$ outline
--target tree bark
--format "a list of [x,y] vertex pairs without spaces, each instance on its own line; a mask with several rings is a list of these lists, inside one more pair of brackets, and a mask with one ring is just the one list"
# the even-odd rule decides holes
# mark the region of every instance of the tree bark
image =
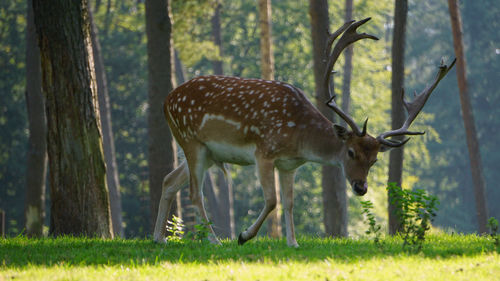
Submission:
[[34,16],[40,49],[43,78],[43,91],[45,95],[48,132],[48,149],[51,191],[51,222],[50,233],[54,235],[84,235],[113,238],[110,213],[98,109],[90,34],[89,16],[86,1],[66,0],[33,0]]
[[91,28],[91,38],[96,77],[97,94],[98,98],[100,112],[104,154],[106,165],[106,179],[109,191],[110,206],[113,229],[114,234],[121,237],[124,236],[122,224],[122,212],[119,177],[118,174],[118,169],[116,161],[114,140],[112,128],[111,113],[107,84],[107,80],[103,60],[101,53],[101,46],[98,37],[98,31],[93,19],[93,14],[89,4],[89,17]]
[[[334,166],[322,166],[322,190],[325,233],[327,236],[344,237],[348,235],[347,226],[347,209],[346,186],[345,179],[342,168]],[[329,91],[323,86],[323,80],[326,66],[325,57],[325,50],[329,28],[328,5],[326,0],[309,0],[309,11],[311,23],[311,27],[313,48],[314,72],[316,91],[316,98],[317,106],[321,113],[333,122],[334,118],[333,112],[327,107],[325,103],[329,98]]]
[[[263,79],[270,80],[274,80],[274,58],[272,49],[271,28],[271,0],[259,0],[258,4],[259,8],[260,45],[261,55],[261,75]],[[268,223],[268,235],[271,237],[278,238],[282,236],[281,224],[280,197],[280,190],[278,181],[275,179],[277,204],[275,209],[269,214],[267,219]]]
[[[401,92],[404,86],[404,63],[405,41],[407,10],[407,0],[395,0],[394,25],[392,48],[392,74],[391,78],[392,92],[391,112],[392,122],[392,129],[399,129],[403,124],[406,118],[401,97]],[[388,182],[394,182],[400,187],[402,183],[403,159],[404,152],[403,147],[399,148],[393,149],[390,152],[389,169]],[[389,234],[393,235],[400,231],[400,222],[396,214],[396,206],[391,204],[392,196],[388,192],[388,206],[389,228]]]
[[[225,180],[223,172],[219,169],[215,171],[208,171],[208,175],[211,180],[213,187],[210,192],[210,188],[205,188],[206,192],[210,210],[214,210],[215,215],[213,218],[214,230],[219,237],[231,239],[235,237],[233,204],[233,193],[232,186],[229,179]],[[223,64],[222,59],[223,53],[221,29],[220,18],[220,13],[222,6],[218,0],[212,19],[212,34],[214,43],[218,48],[221,59],[213,61],[213,71],[215,75],[223,75]],[[216,180],[212,179],[216,176]],[[212,194],[207,193],[212,192]]]
[[[165,97],[172,91],[172,81],[173,51],[171,41],[171,31],[170,0],[146,0],[146,21],[148,68],[148,98],[149,110],[148,115],[149,159],[148,163],[149,169],[149,180],[151,211],[151,226],[153,229],[157,214],[162,191],[162,182],[165,175],[172,171],[174,161],[171,143],[172,137],[163,112],[163,105]],[[176,209],[174,211],[170,213],[176,213]],[[172,206],[176,206],[175,202]]]
[[47,130],[44,101],[42,90],[42,79],[40,59],[40,51],[38,47],[37,38],[34,21],[32,1],[28,0],[27,15],[26,42],[26,98],[29,126],[29,141],[26,176],[25,228],[27,237],[41,237],[43,234],[43,226],[45,215],[45,202],[47,155],[47,147],[46,138]]
[[485,182],[482,169],[482,163],[480,153],[479,144],[476,131],[474,117],[469,95],[466,74],[466,63],[464,50],[462,23],[458,4],[456,0],[448,0],[449,11],[453,36],[455,55],[457,59],[457,76],[463,120],[466,133],[466,138],[469,154],[472,176],[474,187],[474,192],[476,207],[476,213],[478,225],[478,230],[480,234],[484,234],[488,232],[487,225],[488,214],[487,210],[485,192]]
[[[344,51],[344,62],[345,60],[343,73],[342,94],[342,99],[341,108],[345,113],[349,114],[350,105],[351,101],[350,92],[351,85],[352,69],[353,45],[349,45]],[[346,0],[345,5],[345,16],[344,21],[346,22],[352,20],[353,6],[353,0]],[[344,126],[346,126],[346,123],[342,118],[341,123]]]

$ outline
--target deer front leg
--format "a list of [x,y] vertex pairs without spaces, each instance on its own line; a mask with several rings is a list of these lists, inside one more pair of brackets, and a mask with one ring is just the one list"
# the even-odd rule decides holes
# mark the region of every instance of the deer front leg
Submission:
[[186,162],[183,162],[181,165],[166,176],[163,181],[162,187],[162,191],[154,233],[154,240],[159,243],[166,243],[165,236],[167,220],[171,209],[172,203],[175,198],[176,194],[188,181],[188,177],[189,171]]
[[296,241],[294,229],[293,212],[293,186],[295,174],[295,170],[287,171],[279,170],[279,176],[280,184],[282,192],[284,213],[285,217],[286,229],[287,245],[291,247],[300,247]]
[[275,189],[274,174],[274,161],[270,159],[266,159],[258,156],[256,156],[256,163],[258,174],[259,179],[262,186],[265,200],[265,205],[256,221],[246,230],[241,233],[238,238],[238,244],[242,245],[242,244],[256,236],[262,224],[268,215],[276,206],[277,202]]

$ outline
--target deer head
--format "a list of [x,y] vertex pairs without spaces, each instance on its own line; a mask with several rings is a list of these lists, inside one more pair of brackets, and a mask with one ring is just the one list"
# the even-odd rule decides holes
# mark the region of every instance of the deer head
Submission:
[[[366,180],[370,168],[377,160],[377,156],[378,152],[384,152],[394,148],[401,147],[411,139],[406,137],[403,141],[387,139],[394,136],[411,135],[421,135],[425,132],[416,132],[408,131],[409,127],[422,109],[432,92],[440,81],[455,64],[456,58],[449,67],[442,61],[434,82],[419,94],[415,93],[415,99],[411,102],[407,102],[404,97],[404,88],[401,96],[403,104],[408,114],[408,116],[402,127],[398,129],[385,132],[375,138],[367,133],[367,126],[368,118],[364,123],[362,131],[357,125],[353,118],[347,114],[336,104],[334,94],[326,104],[336,112],[348,125],[351,131],[339,125],[335,125],[336,130],[345,143],[346,149],[343,157],[344,169],[347,178],[351,184],[355,193],[362,196],[367,192],[368,186]],[[329,82],[333,67],[341,52],[350,44],[362,39],[368,39],[379,40],[375,36],[363,33],[361,34],[357,33],[356,29],[371,19],[367,18],[357,22],[351,21],[346,23],[334,33],[330,35],[326,48],[326,55],[328,58],[328,62],[325,74],[324,83],[325,89],[329,90]],[[343,35],[332,50],[332,46],[334,42],[341,33]]]

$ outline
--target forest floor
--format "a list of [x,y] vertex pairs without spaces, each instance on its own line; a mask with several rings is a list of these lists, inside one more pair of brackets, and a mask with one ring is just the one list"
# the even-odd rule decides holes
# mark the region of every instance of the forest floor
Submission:
[[24,237],[0,239],[0,281],[15,280],[162,280],[383,280],[500,280],[500,249],[495,246],[493,238],[464,235],[436,234],[428,236],[420,253],[403,252],[401,238],[383,237],[379,243],[366,239],[332,239],[305,237],[298,239],[301,248],[287,248],[285,239],[277,240],[262,238],[250,241],[239,247],[235,241],[224,241],[220,247],[208,243],[184,240],[171,242],[167,245],[159,245],[150,240],[132,239],[101,240],[97,239],[64,237],[60,238],[28,239]]

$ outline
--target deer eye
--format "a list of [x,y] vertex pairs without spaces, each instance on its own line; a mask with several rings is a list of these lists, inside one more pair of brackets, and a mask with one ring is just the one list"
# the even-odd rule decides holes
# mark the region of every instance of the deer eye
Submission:
[[353,149],[351,148],[349,148],[348,151],[348,155],[350,158],[354,158],[355,157],[355,153]]

